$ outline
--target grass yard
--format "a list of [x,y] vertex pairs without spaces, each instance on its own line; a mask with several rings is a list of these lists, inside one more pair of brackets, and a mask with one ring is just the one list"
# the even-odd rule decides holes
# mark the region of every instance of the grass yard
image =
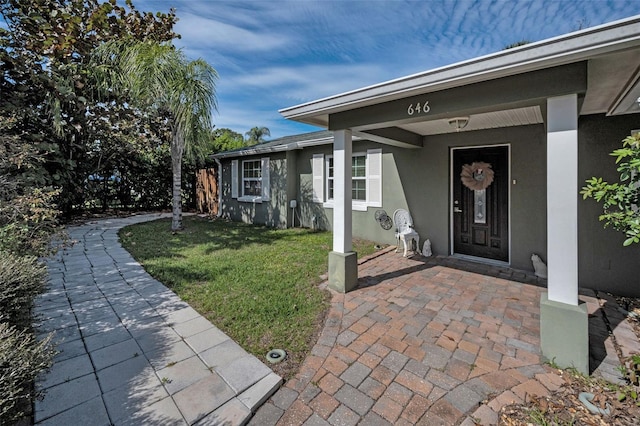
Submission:
[[[120,231],[120,238],[123,245],[144,267],[150,274],[173,290],[183,299],[249,352],[262,359],[270,349],[281,348],[287,351],[288,359],[279,365],[276,372],[288,378],[294,374],[310,349],[328,306],[328,293],[319,289],[320,276],[327,272],[327,257],[332,245],[331,233],[297,229],[282,230],[231,222],[193,217],[184,217],[185,232],[170,233],[170,220],[161,220],[129,226]],[[374,243],[366,241],[354,241],[354,249],[362,257],[375,251]]]

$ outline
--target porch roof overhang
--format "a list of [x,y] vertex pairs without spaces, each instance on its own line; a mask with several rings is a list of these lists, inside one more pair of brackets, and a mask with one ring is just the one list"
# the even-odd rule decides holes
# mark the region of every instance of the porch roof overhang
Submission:
[[[637,100],[640,94],[640,14],[626,19],[506,50],[454,64],[279,110],[285,118],[334,130],[351,128],[355,135],[393,145],[408,147],[420,147],[427,135],[456,131],[447,122],[453,117],[460,115],[471,116],[465,131],[485,128],[544,123],[546,97],[574,93],[580,94],[580,115],[601,113],[612,115],[640,112]],[[429,113],[409,116],[407,108],[429,101]]]

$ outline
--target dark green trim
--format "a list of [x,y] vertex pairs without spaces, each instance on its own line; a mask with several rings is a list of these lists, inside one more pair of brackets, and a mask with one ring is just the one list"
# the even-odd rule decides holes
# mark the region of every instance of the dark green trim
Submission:
[[[401,123],[407,123],[423,121],[511,108],[537,105],[547,98],[575,93],[584,94],[587,88],[587,64],[585,61],[497,79],[410,97],[331,114],[329,118],[329,130],[351,129],[364,130],[367,126],[379,128]],[[408,110],[410,105],[414,106],[420,102],[422,112],[409,115]],[[429,113],[424,113],[424,103],[429,104]]]
[[404,148],[419,148],[423,147],[423,137],[420,135],[406,130],[395,127],[388,127],[390,128],[374,129],[365,131],[359,133],[363,138],[388,145],[401,147]]

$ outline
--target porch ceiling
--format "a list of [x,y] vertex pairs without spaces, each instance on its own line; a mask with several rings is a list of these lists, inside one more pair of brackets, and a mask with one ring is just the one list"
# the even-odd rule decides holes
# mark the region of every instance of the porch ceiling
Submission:
[[604,113],[611,115],[634,113],[640,112],[640,107],[637,100],[640,95],[639,79],[640,73],[640,49],[632,49],[591,59],[588,64],[588,90],[581,111],[581,115]]
[[[543,123],[543,117],[540,106],[534,106],[469,115],[469,120],[467,125],[463,128],[459,130],[460,132],[504,127],[518,126]],[[449,124],[449,119],[443,119],[413,123],[397,126],[403,129],[416,133],[423,136],[450,133],[458,131]]]

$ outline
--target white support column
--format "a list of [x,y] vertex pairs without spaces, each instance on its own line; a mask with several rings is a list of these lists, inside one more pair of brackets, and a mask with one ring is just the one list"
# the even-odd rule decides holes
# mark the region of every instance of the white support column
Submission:
[[577,94],[547,99],[547,245],[548,267],[548,293],[541,294],[540,307],[540,326],[541,350],[543,359],[552,361],[562,368],[573,367],[583,374],[589,375],[589,344],[588,315],[585,303],[579,303],[578,296],[578,219],[577,215],[578,201],[578,109]]
[[329,269],[329,288],[345,294],[358,286],[358,277],[357,254],[352,251],[352,130],[346,130],[334,131],[333,171],[334,181],[333,195],[334,200],[333,213],[334,217],[333,224],[333,251],[329,253],[328,265]]
[[339,253],[348,253],[352,251],[352,130],[340,130],[334,132],[334,144],[333,161],[334,183],[333,234],[333,251]]
[[547,244],[548,268],[548,300],[578,306],[578,218],[577,214],[578,198],[578,115],[577,94],[547,99],[547,106]]

